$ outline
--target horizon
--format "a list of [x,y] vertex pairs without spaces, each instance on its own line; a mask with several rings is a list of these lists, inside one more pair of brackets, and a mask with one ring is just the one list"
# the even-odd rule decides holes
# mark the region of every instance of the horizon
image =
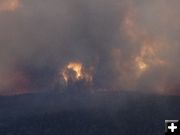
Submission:
[[165,123],[167,119],[176,119],[180,118],[180,43],[180,0],[151,0],[147,1],[141,0],[0,0],[0,111],[0,135],[133,135],[159,135],[171,133],[168,126],[175,126],[175,134],[179,131],[177,123]]

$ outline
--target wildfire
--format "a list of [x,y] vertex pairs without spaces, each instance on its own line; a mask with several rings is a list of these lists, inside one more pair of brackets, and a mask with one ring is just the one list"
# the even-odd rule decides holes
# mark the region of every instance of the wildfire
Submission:
[[82,68],[82,64],[80,63],[72,62],[73,63],[70,63],[67,65],[67,69],[72,70],[75,72],[75,78],[78,80],[82,78],[83,78]]
[[148,66],[141,57],[137,57],[135,60],[139,69],[142,71],[145,71],[146,70]]
[[[130,44],[136,45],[138,49],[137,48],[136,53],[134,57],[134,64],[135,64],[137,68],[138,76],[140,75],[152,66],[157,65],[155,66],[162,65],[166,65],[167,63],[166,61],[161,58],[160,59],[160,54],[162,54],[166,45],[166,47],[168,46],[166,42],[163,41],[161,37],[153,37],[148,31],[145,27],[139,27],[142,25],[138,22],[137,18],[137,14],[138,8],[137,10],[134,6],[133,8],[133,3],[129,3],[129,8],[126,15],[125,14],[123,25],[123,32],[125,32],[126,38],[132,43]],[[134,48],[133,45],[132,48]]]
[[141,62],[145,64],[146,64],[146,68],[149,67],[154,66],[158,67],[156,66],[167,66],[168,64],[168,62],[160,57],[161,54],[163,54],[164,48],[166,46],[168,46],[167,43],[163,42],[164,41],[159,41],[155,39],[154,40],[146,41],[142,44],[142,46],[140,50],[139,57],[138,55],[136,59],[141,59]]
[[70,81],[74,81],[74,82],[82,80],[85,80],[87,82],[91,82],[93,78],[91,72],[92,71],[90,71],[84,67],[82,63],[80,62],[71,62],[69,63],[68,63],[60,73],[60,74],[63,78],[66,83],[68,83]]
[[[170,47],[170,43],[172,44],[171,40],[167,39],[165,35],[155,33],[156,31],[154,30],[149,26],[144,23],[142,14],[145,15],[141,12],[141,6],[137,6],[133,1],[128,1],[127,6],[125,14],[120,26],[121,34],[127,44],[128,48],[122,48],[122,45],[118,46],[117,48],[113,50],[113,57],[115,60],[115,68],[119,74],[118,83],[120,88],[128,90],[139,89],[153,89],[157,91],[160,89],[164,88],[166,83],[163,79],[168,77],[163,74],[169,70],[170,70],[170,65],[171,63],[167,57],[171,49]],[[154,78],[148,80],[148,76],[149,77]],[[158,80],[156,76],[160,75],[159,76]],[[157,85],[155,82],[157,80]],[[147,79],[146,81],[143,80]]]

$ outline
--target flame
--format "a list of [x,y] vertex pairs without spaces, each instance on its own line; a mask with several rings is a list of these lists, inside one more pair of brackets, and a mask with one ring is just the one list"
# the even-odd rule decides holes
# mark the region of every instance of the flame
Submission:
[[3,0],[1,1],[0,2],[0,11],[15,11],[19,6],[20,8],[20,0]]
[[[78,81],[79,79],[83,78],[82,68],[82,64],[77,62],[71,62],[73,63],[69,63],[67,66],[67,69],[72,70],[75,72],[75,76]],[[67,76],[66,75],[66,77],[67,77]]]
[[93,79],[91,71],[92,70],[86,69],[85,68],[81,62],[71,62],[69,63],[68,63],[60,73],[60,76],[62,76],[65,82],[68,83],[70,80],[76,82],[76,81],[85,80],[87,82],[92,82]]

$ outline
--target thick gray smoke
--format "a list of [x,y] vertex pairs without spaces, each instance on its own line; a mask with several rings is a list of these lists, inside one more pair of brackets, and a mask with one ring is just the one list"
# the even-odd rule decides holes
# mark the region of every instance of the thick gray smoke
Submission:
[[68,63],[72,61],[81,61],[85,67],[94,66],[93,79],[93,84],[95,87],[115,90],[138,90],[150,92],[151,91],[161,93],[179,93],[180,83],[180,77],[179,70],[180,62],[178,58],[180,49],[178,36],[180,32],[180,25],[179,10],[180,2],[176,0],[172,1],[160,0],[154,0],[146,2],[139,0],[87,0],[29,0],[0,0],[0,36],[1,46],[0,53],[0,92],[3,94],[30,92],[53,88],[58,72]]

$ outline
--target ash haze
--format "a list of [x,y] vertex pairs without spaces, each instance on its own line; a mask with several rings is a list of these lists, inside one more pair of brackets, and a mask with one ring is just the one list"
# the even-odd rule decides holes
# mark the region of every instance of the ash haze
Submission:
[[[79,79],[87,78],[87,75],[91,76],[91,86],[97,89],[114,90],[119,91],[123,90],[162,94],[180,94],[180,74],[179,70],[180,64],[180,49],[179,40],[180,28],[180,0],[153,0],[149,1],[137,0],[68,0],[0,0],[0,95],[9,95],[36,92],[53,89],[57,84],[66,83],[67,77],[74,81]],[[80,63],[82,71],[76,72],[77,64],[69,69],[68,68],[69,63]],[[63,77],[63,69],[68,69]],[[78,74],[83,76],[76,77]]]
[[18,0],[1,0],[0,3],[0,12],[7,11],[13,11],[17,9],[20,5],[20,1]]

